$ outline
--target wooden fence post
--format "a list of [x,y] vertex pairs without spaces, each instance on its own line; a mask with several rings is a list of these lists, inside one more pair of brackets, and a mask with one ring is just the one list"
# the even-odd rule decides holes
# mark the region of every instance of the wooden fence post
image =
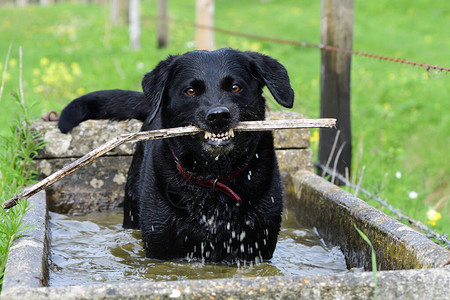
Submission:
[[213,27],[214,23],[214,0],[196,0],[196,23],[201,26],[196,28],[196,33],[197,49],[208,50],[214,50],[214,34],[213,30],[201,27],[204,26]]
[[141,26],[140,21],[140,0],[130,0],[129,5],[129,16],[130,42],[130,46],[131,50],[139,50],[141,46],[140,45]]
[[[321,81],[321,106],[320,117],[325,118],[337,118],[337,129],[341,131],[329,166],[332,170],[335,165],[336,155],[342,148],[335,170],[343,176],[347,167],[349,175],[351,170],[352,147],[351,136],[350,107],[350,84],[351,54],[339,52],[322,50]],[[347,50],[351,50],[353,41],[353,16],[354,0],[322,0],[321,31],[321,44]],[[322,165],[326,165],[331,153],[336,134],[336,130],[328,130],[320,129],[320,135],[318,155],[318,163]],[[318,172],[321,173],[321,167]]]
[[28,5],[28,0],[16,0],[16,5],[19,7],[24,7]]
[[158,12],[157,19],[157,30],[158,44],[158,48],[163,48],[167,47],[168,43],[168,28],[167,7],[167,0],[158,0],[157,8]]
[[110,16],[113,26],[117,26],[119,24],[120,16],[120,0],[111,0],[110,7]]

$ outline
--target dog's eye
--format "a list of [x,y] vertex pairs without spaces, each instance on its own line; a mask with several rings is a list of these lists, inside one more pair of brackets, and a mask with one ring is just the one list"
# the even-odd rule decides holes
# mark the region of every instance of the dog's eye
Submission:
[[238,84],[233,84],[231,88],[231,92],[235,93],[240,91],[241,90],[241,86],[237,85]]
[[192,96],[196,95],[196,91],[192,88],[189,88],[184,91],[186,95],[191,96]]

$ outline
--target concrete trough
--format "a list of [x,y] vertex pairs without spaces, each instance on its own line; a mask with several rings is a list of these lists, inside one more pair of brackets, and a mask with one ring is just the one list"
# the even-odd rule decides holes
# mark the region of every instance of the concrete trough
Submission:
[[[48,286],[49,254],[50,237],[47,226],[48,210],[72,214],[80,214],[117,208],[123,195],[123,185],[132,149],[127,146],[115,151],[93,164],[78,171],[31,198],[32,209],[25,215],[24,222],[36,227],[28,231],[26,236],[15,241],[9,256],[1,295],[1,299],[141,299],[145,298],[164,299],[360,299],[374,298],[375,288],[372,271],[354,273],[350,272],[337,275],[289,276],[147,282],[54,287]],[[312,154],[309,145],[309,134],[307,130],[275,132],[276,149],[285,188],[286,205],[294,214],[299,224],[317,228],[318,232],[327,244],[340,247],[344,254],[349,268],[362,267],[366,270],[371,270],[371,250],[354,229],[353,223],[367,235],[375,247],[378,267],[377,286],[379,299],[450,299],[450,252],[439,246],[420,233],[397,221],[336,186],[312,173]],[[82,125],[69,136],[61,136],[51,123],[37,123],[35,129],[42,132],[51,143],[41,153],[36,166],[43,176],[60,168],[63,164],[80,156],[111,137],[98,134],[105,132],[119,133],[135,131],[140,125],[131,121],[118,123],[106,121],[92,121]],[[294,114],[276,113],[271,118],[301,117]],[[90,149],[84,149],[86,140]]]

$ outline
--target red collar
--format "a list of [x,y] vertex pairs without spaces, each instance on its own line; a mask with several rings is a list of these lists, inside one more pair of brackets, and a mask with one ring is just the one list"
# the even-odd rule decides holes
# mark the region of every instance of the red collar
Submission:
[[230,174],[224,177],[220,177],[215,179],[207,179],[200,177],[202,176],[197,176],[185,170],[181,165],[173,150],[171,150],[176,162],[177,169],[181,176],[186,180],[191,183],[192,183],[209,188],[212,188],[213,192],[217,190],[224,193],[233,199],[238,203],[236,204],[241,204],[242,200],[233,190],[223,183],[231,180],[237,176],[248,167],[248,165],[252,157],[240,168],[236,170]]

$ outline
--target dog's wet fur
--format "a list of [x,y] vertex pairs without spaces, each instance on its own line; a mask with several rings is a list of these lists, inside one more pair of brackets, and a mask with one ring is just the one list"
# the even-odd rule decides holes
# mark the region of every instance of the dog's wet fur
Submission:
[[[214,51],[195,51],[180,55],[170,56],[145,75],[142,82],[143,92],[120,90],[106,90],[89,93],[74,100],[63,110],[58,125],[64,134],[86,119],[105,119],[122,120],[134,118],[143,121],[142,130],[149,130],[194,125],[205,131],[200,134],[154,141],[145,141],[137,143],[126,185],[123,227],[140,229],[147,257],[163,260],[181,258],[199,258],[205,261],[218,262],[259,261],[270,259],[274,251],[280,227],[283,207],[282,188],[271,132],[236,132],[232,130],[239,121],[265,120],[265,100],[262,95],[262,88],[266,85],[276,101],[285,107],[292,108],[294,95],[286,69],[276,59],[254,52],[243,52],[231,49],[222,49]],[[213,180],[218,179],[243,200],[240,204],[230,195],[220,190],[200,185],[198,180]],[[177,167],[177,162],[185,174],[184,178]],[[186,174],[196,179],[187,181]]]

